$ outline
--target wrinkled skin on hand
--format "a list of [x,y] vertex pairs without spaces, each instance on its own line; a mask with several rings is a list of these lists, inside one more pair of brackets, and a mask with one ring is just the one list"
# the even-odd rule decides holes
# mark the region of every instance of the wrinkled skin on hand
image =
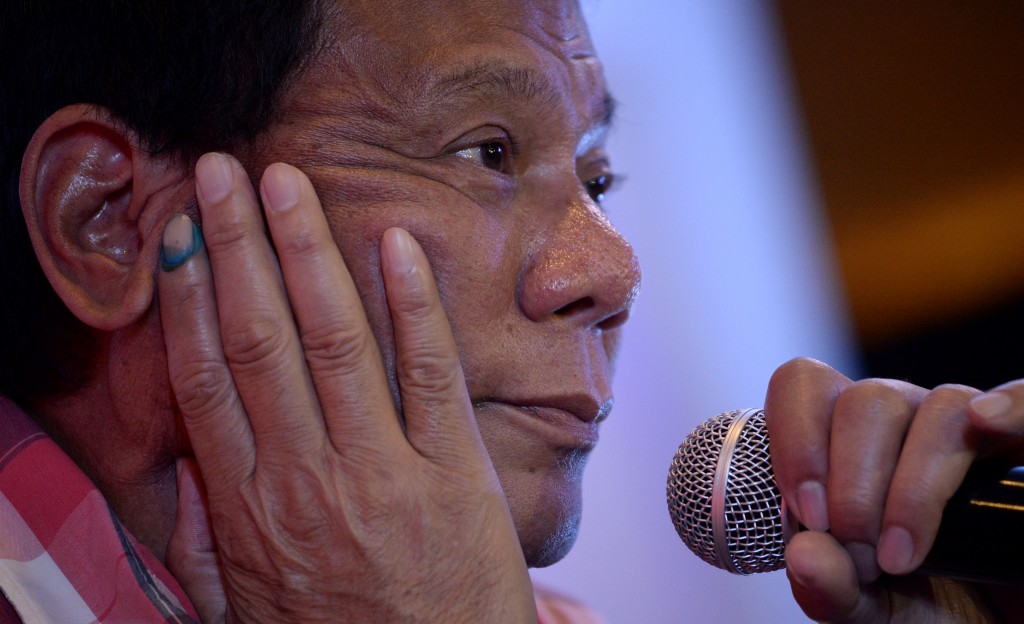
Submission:
[[[787,546],[787,571],[795,598],[811,619],[844,624],[1008,621],[1000,614],[1020,614],[1019,588],[936,582],[913,573],[931,549],[945,504],[959,486],[972,462],[979,458],[999,458],[1018,463],[1024,456],[1024,381],[1008,383],[987,393],[963,386],[947,385],[928,390],[901,381],[873,379],[854,382],[821,362],[799,358],[780,367],[772,377],[766,400],[765,412],[771,438],[771,458],[779,489],[806,530],[795,535]],[[971,620],[950,610],[950,601],[971,605]]]
[[[205,479],[226,613],[230,621],[424,621],[433,619],[535,621],[528,575],[505,499],[478,432],[455,346],[424,255],[405,231],[389,229],[382,242],[382,269],[398,345],[405,431],[401,426],[366,318],[310,183],[290,165],[271,166],[260,187],[274,249],[264,236],[261,216],[246,175],[233,159],[212,153],[198,163],[197,178],[206,241],[180,266],[161,274],[160,299],[193,302],[189,307],[163,308],[171,381],[201,469]],[[169,248],[177,231],[193,225],[181,215],[168,226]],[[280,323],[294,314],[295,324]]]
[[[167,561],[205,618],[245,621],[537,621],[526,566],[554,563],[571,547],[579,521],[582,469],[611,406],[611,371],[621,329],[639,285],[637,258],[598,206],[611,178],[603,143],[611,113],[603,77],[576,3],[462,0],[450,4],[347,2],[346,20],[332,21],[322,50],[283,97],[280,122],[236,157],[208,154],[196,165],[196,192],[206,244],[191,255],[174,252],[193,239],[185,216],[172,217],[165,231],[165,255],[174,267],[159,273],[160,310],[173,389],[197,462],[180,459],[178,518]],[[249,180],[261,176],[258,193]]]

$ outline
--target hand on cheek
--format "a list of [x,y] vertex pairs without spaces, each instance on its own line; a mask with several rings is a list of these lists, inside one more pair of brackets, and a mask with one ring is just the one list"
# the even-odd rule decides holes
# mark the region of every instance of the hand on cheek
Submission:
[[394,329],[405,430],[401,426],[377,346],[351,278],[335,244],[315,192],[302,172],[281,163],[266,168],[259,188],[264,212],[239,163],[222,154],[207,154],[196,164],[197,194],[203,221],[202,237],[184,216],[173,217],[166,231],[159,294],[171,382],[205,483],[228,615],[241,621],[404,621],[421,617],[460,621],[536,621],[529,578],[505,499],[479,436],[454,342],[424,254],[406,231],[390,229],[382,239],[382,272]]

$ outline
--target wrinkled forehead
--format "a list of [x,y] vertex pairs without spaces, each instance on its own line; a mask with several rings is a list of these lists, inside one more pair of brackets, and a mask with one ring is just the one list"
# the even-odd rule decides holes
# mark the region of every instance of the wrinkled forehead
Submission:
[[457,43],[497,34],[503,30],[518,32],[542,44],[563,48],[572,54],[592,53],[589,37],[577,0],[434,0],[415,2],[407,0],[336,0],[334,15],[342,19],[334,24],[355,37],[363,35],[374,41],[409,50],[435,48],[439,45]]
[[585,98],[588,93],[604,98],[603,75],[577,0],[438,0],[423,2],[403,0],[339,0],[334,6],[327,23],[328,48],[338,53],[329,56],[344,65],[347,73],[373,82],[399,100],[404,92],[419,93],[474,67],[501,64],[525,69],[564,90]]

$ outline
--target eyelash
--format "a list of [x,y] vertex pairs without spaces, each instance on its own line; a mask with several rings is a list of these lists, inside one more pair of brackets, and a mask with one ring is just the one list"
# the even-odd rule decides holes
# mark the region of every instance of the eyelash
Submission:
[[[509,156],[516,154],[515,146],[504,141],[494,140],[489,140],[477,145],[457,151],[455,155],[478,164],[488,169],[501,173],[509,173]],[[584,181],[584,186],[588,194],[595,203],[601,204],[610,190],[616,185],[618,178],[615,174],[609,172],[601,174],[589,180]],[[499,159],[496,163],[489,164],[488,160]]]

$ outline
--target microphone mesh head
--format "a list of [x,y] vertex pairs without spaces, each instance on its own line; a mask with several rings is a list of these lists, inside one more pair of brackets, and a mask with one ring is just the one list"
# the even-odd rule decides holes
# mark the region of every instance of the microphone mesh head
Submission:
[[[678,534],[690,549],[705,562],[737,574],[746,574],[771,571],[785,567],[784,551],[788,528],[785,524],[781,496],[775,484],[768,451],[768,435],[762,410],[738,410],[718,415],[699,425],[681,444],[670,467],[667,488],[668,508]],[[720,499],[716,510],[713,502],[716,492]]]

